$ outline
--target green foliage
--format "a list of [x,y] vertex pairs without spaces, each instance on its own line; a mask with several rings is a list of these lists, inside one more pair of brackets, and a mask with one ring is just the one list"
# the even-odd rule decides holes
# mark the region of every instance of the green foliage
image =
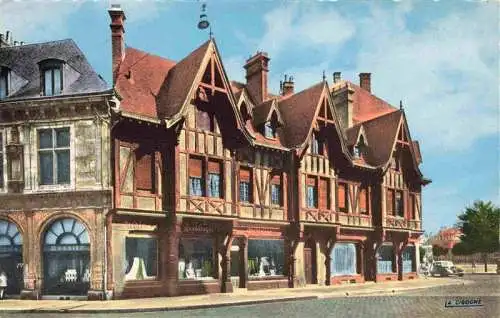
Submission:
[[459,220],[457,224],[462,231],[461,241],[464,245],[471,253],[475,252],[488,253],[498,251],[499,247],[499,231],[500,209],[491,202],[476,201],[472,206],[466,208],[464,212],[458,216]]
[[207,277],[212,276],[212,262],[207,260],[203,262],[202,269],[202,275],[203,277]]
[[419,248],[419,252],[420,262],[423,262],[423,259],[425,255],[425,250],[421,245]]
[[455,255],[468,255],[472,253],[472,252],[469,246],[467,246],[467,244],[463,242],[458,242],[460,243],[455,244],[453,248],[452,249],[452,254]]
[[449,250],[445,248],[443,248],[437,245],[433,245],[432,248],[433,255],[436,256],[447,255]]

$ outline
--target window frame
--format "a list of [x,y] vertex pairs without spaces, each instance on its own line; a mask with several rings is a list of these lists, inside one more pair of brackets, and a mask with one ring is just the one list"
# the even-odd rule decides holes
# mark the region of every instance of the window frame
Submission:
[[265,138],[271,139],[275,139],[277,138],[276,133],[276,125],[271,121],[266,121],[263,125],[263,134]]
[[[249,167],[243,166],[242,165],[239,169],[238,174],[238,190],[239,188],[238,196],[238,200],[241,204],[242,203],[250,204],[254,202],[253,197],[253,169]],[[248,187],[248,200],[246,201],[242,200],[242,195],[241,197],[242,189],[242,184],[246,184]],[[249,175],[248,181],[242,180],[241,176],[242,172],[243,171],[248,171]]]
[[[282,173],[278,173],[280,174],[272,174],[270,177],[270,185],[269,189],[270,193],[270,205],[273,206],[277,206],[282,207],[283,205],[283,177]],[[275,203],[273,195],[273,188],[278,190],[278,201],[279,202]],[[279,182],[274,181],[279,178]]]
[[[52,96],[58,96],[63,94],[64,88],[64,73],[63,68],[64,62],[59,60],[48,60],[40,62],[40,71],[41,95],[49,97]],[[46,87],[46,72],[50,70],[51,72],[51,94],[47,94]],[[56,94],[54,91],[56,87],[55,82],[55,69],[59,70],[60,83],[59,84],[60,91]]]
[[[0,94],[0,100],[4,99],[8,97],[9,97],[10,85],[10,72],[9,68],[0,66],[0,78],[4,78],[5,82],[5,88],[4,86],[5,92],[5,96],[2,97]],[[0,90],[1,92],[1,88],[0,86]]]
[[[308,175],[306,175],[305,192],[306,204],[306,208],[311,209],[318,209],[318,182],[317,177]],[[310,204],[311,202],[310,197],[310,193],[309,189],[313,189],[312,193],[313,197],[312,200],[312,207]],[[310,185],[308,180],[314,180],[314,185]]]
[[[358,203],[358,207],[359,213],[365,215],[369,215],[370,207],[370,203],[369,205],[370,199],[370,195],[369,186],[365,185],[361,185],[359,186]],[[362,209],[362,207],[361,203],[363,198],[362,197],[362,193],[364,192],[365,209]]]
[[[37,150],[39,167],[37,172],[38,172],[39,179],[38,181],[40,186],[55,186],[66,185],[71,184],[71,136],[70,127],[62,127],[56,128],[37,129]],[[42,178],[41,155],[43,153],[50,153],[52,156],[52,183],[44,184]],[[68,174],[69,182],[60,182],[58,174],[59,172],[59,166],[57,156],[58,151],[68,151],[68,167],[69,169]],[[51,131],[51,139],[52,143],[51,147],[43,148],[40,147],[40,133],[43,131]],[[57,143],[57,130],[66,130],[67,129],[69,138],[67,146],[58,147]]]
[[[33,162],[34,174],[33,186],[34,190],[44,191],[63,190],[74,189],[76,180],[75,175],[75,140],[74,135],[75,131],[74,127],[74,123],[62,122],[61,123],[53,124],[38,125],[31,130],[31,140],[35,141],[32,145],[32,153],[36,153],[37,157]],[[70,142],[69,148],[70,154],[70,183],[66,184],[52,184],[46,185],[40,184],[40,167],[38,151],[39,151],[39,131],[46,129],[58,129],[60,128],[69,128]]]
[[[348,183],[343,181],[338,181],[336,185],[337,186],[336,193],[336,203],[337,211],[343,213],[348,213],[349,211],[349,190]],[[344,205],[342,208],[340,205],[340,188],[344,188]]]
[[[210,157],[197,155],[188,155],[188,169],[187,173],[188,187],[187,195],[189,196],[201,198],[207,198],[219,200],[225,200],[225,195],[224,168],[224,160],[219,158]],[[219,180],[219,196],[211,196],[210,183],[210,175],[216,174],[209,172],[209,162],[214,162],[220,165]],[[190,159],[200,160],[202,165],[201,170],[201,177],[192,176],[191,171]],[[194,178],[201,180],[201,187],[202,191],[201,195],[195,194],[191,194],[191,183]]]
[[[397,217],[404,218],[405,216],[405,205],[404,192],[401,190],[395,190],[394,193],[394,216]],[[399,199],[398,201],[398,194],[399,195]],[[400,200],[399,205],[398,202]]]
[[[198,130],[210,132],[215,133],[216,131],[215,116],[214,114],[196,107],[195,124],[196,129]],[[202,115],[207,117],[204,119],[208,122],[200,123],[202,122],[200,118]]]

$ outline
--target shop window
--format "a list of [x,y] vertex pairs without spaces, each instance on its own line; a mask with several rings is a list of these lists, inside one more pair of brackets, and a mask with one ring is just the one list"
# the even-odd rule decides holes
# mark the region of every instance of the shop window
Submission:
[[0,188],[1,190],[4,186],[4,175],[3,160],[4,156],[3,147],[3,135],[1,131],[0,132]]
[[402,255],[403,263],[403,273],[416,272],[416,265],[414,264],[415,254],[415,246],[407,246],[403,251]]
[[337,195],[338,205],[338,210],[341,212],[347,212],[347,184],[343,183],[338,183]]
[[252,202],[252,172],[250,169],[246,168],[241,168],[240,171],[239,178],[240,176],[239,184],[240,184],[239,188],[240,194],[240,202]]
[[272,177],[271,182],[271,204],[274,205],[282,205],[282,201],[281,190],[282,189],[281,182],[281,177],[280,175],[276,175]]
[[179,279],[190,279],[194,280],[213,279],[215,276],[216,267],[214,266],[213,243],[213,239],[201,238],[181,238],[179,245],[179,253],[178,274]]
[[158,246],[156,238],[136,237],[126,237],[125,241],[126,253],[126,263],[125,280],[141,280],[156,279],[158,268]]
[[190,195],[197,196],[204,196],[204,187],[203,168],[203,164],[202,159],[198,158],[189,158],[189,183]]
[[23,270],[22,266],[23,261],[22,252],[22,236],[17,227],[14,223],[2,220],[0,220],[0,264],[1,268],[5,273],[7,277],[7,287],[6,291],[7,295],[19,294],[21,289],[23,286]]
[[328,210],[330,206],[329,193],[329,180],[324,178],[320,178],[319,189],[319,208],[323,210]]
[[283,240],[248,240],[248,269],[249,277],[256,277],[279,276],[283,275],[284,265],[284,244]]
[[83,295],[87,293],[91,279],[90,254],[90,242],[87,230],[83,224],[75,219],[71,218],[65,218],[54,221],[45,233],[43,251],[44,249],[44,291],[46,294]]
[[70,129],[66,127],[67,128],[45,129],[38,130],[39,146],[38,152],[39,156],[39,173],[40,179],[39,181],[41,185],[64,184],[70,184]]
[[357,258],[356,251],[356,245],[353,243],[336,243],[330,254],[331,258],[331,262],[330,266],[332,275],[336,276],[347,275],[355,275],[357,272],[357,267],[356,262]]
[[378,274],[382,274],[393,273],[393,271],[394,265],[393,267],[394,259],[394,253],[393,246],[391,245],[383,245],[378,249],[377,256],[377,272]]
[[366,187],[360,187],[359,191],[359,207],[360,213],[364,214],[368,214],[368,192]]
[[404,209],[403,196],[403,192],[401,191],[396,191],[395,194],[395,203],[396,215],[400,217],[404,217]]
[[307,206],[309,208],[317,208],[317,186],[316,181],[317,179],[312,177],[308,177],[307,180],[306,190]]
[[395,203],[395,199],[394,190],[392,189],[388,189],[386,190],[387,194],[386,203],[386,207],[387,215],[394,216]]

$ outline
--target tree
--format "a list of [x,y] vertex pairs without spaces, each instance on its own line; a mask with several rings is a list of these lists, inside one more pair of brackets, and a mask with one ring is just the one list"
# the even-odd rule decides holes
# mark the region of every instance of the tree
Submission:
[[488,253],[495,252],[499,250],[499,230],[500,208],[496,206],[490,201],[486,202],[480,201],[475,201],[472,206],[466,207],[464,212],[458,216],[458,227],[462,230],[461,241],[468,251],[482,253],[484,264],[485,272],[487,272],[487,257]]
[[471,254],[471,250],[469,246],[463,242],[458,242],[460,243],[455,244],[452,249],[452,254],[455,255],[467,255]]
[[446,255],[448,253],[448,249],[442,247],[438,245],[433,245],[432,248],[433,255],[436,256]]

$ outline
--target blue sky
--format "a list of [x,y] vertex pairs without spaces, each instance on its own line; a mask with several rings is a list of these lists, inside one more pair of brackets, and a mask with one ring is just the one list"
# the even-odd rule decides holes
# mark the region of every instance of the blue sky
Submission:
[[[244,81],[243,63],[247,58],[258,50],[268,51],[270,58],[270,87],[276,92],[283,74],[294,75],[298,91],[318,82],[324,69],[330,82],[333,71],[341,71],[343,77],[357,83],[358,72],[372,72],[372,92],[396,106],[403,99],[412,137],[420,141],[424,160],[422,171],[434,182],[424,190],[424,230],[435,232],[443,225],[452,225],[463,208],[477,199],[490,200],[499,205],[499,118],[498,3],[474,1],[347,1],[271,1],[229,0],[207,1],[207,12],[229,79]],[[21,1],[0,0],[0,32],[11,30],[15,39],[31,43],[67,38],[73,38],[95,68],[109,83],[111,70],[109,18],[107,12],[110,1]],[[170,59],[179,60],[207,39],[208,32],[196,29],[201,5],[198,1],[111,1],[121,4],[126,13],[126,44]]]

